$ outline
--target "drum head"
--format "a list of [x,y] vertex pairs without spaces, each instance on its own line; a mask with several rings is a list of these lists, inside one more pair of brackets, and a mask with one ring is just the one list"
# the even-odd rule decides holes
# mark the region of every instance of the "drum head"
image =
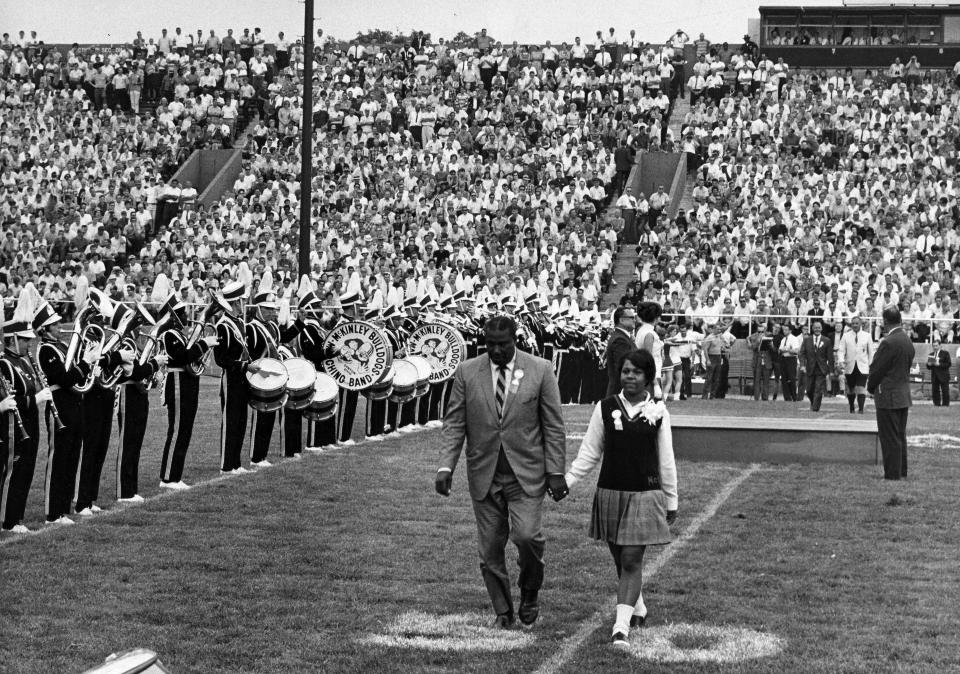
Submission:
[[289,377],[282,361],[270,358],[262,358],[255,361],[253,364],[262,368],[256,372],[247,371],[246,376],[247,380],[252,388],[262,391],[272,391],[285,388]]
[[419,372],[415,364],[408,359],[399,359],[394,361],[393,365],[395,370],[393,381],[394,389],[398,388],[415,387],[419,376]]
[[418,382],[425,382],[429,381],[432,369],[430,364],[427,359],[421,356],[412,355],[407,358],[409,362],[413,363],[417,370],[418,376]]
[[329,374],[318,372],[315,379],[313,401],[315,403],[325,403],[333,401],[337,399],[339,391],[339,387],[336,381]]
[[295,357],[289,358],[283,362],[289,376],[287,384],[288,389],[300,390],[311,388],[316,380],[316,369],[309,360],[302,358]]

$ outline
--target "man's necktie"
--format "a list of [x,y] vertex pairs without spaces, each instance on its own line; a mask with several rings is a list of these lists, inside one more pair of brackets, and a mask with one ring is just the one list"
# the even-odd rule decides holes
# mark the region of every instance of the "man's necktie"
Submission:
[[506,382],[507,366],[500,366],[498,369],[498,376],[496,388],[496,403],[498,415],[502,421],[503,414],[503,410],[506,394]]

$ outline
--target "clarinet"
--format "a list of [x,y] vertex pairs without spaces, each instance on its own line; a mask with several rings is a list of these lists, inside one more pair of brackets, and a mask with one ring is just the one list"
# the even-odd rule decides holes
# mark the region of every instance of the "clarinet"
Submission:
[[[45,375],[35,355],[30,355],[30,361],[34,368],[38,380],[42,388],[49,388]],[[47,404],[53,418],[56,430],[62,430],[66,426],[61,420],[54,400],[52,398]]]
[[[27,439],[30,437],[26,430],[18,407],[15,405],[11,411],[13,415],[16,427],[22,439]],[[5,374],[0,374],[0,398],[6,398],[13,395],[14,387]]]

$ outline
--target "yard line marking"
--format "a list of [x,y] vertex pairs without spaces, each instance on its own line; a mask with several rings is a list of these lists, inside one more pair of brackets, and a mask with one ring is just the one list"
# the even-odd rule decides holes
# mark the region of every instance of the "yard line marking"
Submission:
[[[719,509],[745,480],[760,469],[760,464],[751,464],[727,483],[707,506],[669,546],[649,564],[644,564],[643,577],[645,581],[654,577],[668,561],[686,546],[696,535],[702,526],[716,514]],[[609,606],[605,603],[579,625],[575,633],[565,641],[559,651],[537,669],[535,674],[554,674],[568,661],[590,635],[596,630],[604,615],[610,611]]]
[[[262,468],[251,471],[244,475],[237,475],[229,474],[216,476],[193,484],[189,490],[162,490],[153,496],[147,497],[140,503],[133,503],[117,504],[117,507],[106,509],[99,513],[85,517],[76,516],[75,525],[59,525],[55,526],[45,525],[41,528],[33,531],[29,534],[8,534],[0,542],[0,547],[36,538],[37,536],[71,530],[80,525],[91,524],[149,503],[187,493],[199,488],[211,486],[233,478],[246,477],[251,477],[264,471],[272,470],[269,468]],[[321,452],[303,452],[301,460],[312,454],[323,455],[340,450],[379,444],[377,441],[370,442],[367,438],[350,445],[337,445]],[[424,428],[415,430],[404,435],[412,435],[433,429]],[[283,461],[273,466],[287,465],[291,461]]]

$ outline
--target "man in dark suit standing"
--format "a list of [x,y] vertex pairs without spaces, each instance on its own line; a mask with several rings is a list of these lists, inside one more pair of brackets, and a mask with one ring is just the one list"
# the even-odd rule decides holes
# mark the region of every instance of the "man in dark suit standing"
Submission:
[[617,308],[614,312],[613,319],[615,327],[610,335],[604,357],[606,366],[608,384],[605,397],[615,396],[621,390],[619,373],[623,357],[636,348],[633,339],[636,326],[637,314],[634,306],[626,305]]
[[614,158],[616,173],[616,182],[614,188],[615,197],[619,195],[624,189],[634,162],[634,151],[632,146],[622,140],[619,146],[614,153]]
[[906,428],[911,399],[909,380],[909,371],[915,355],[915,348],[902,328],[899,308],[889,304],[882,312],[885,336],[880,342],[870,365],[867,385],[868,393],[874,395],[879,437],[883,458],[885,479],[898,480],[907,476],[907,451]]
[[834,368],[834,354],[832,341],[822,334],[822,322],[817,320],[812,323],[812,334],[805,338],[801,347],[800,358],[805,365],[807,376],[807,397],[810,401],[812,411],[819,411],[826,386],[827,378]]
[[932,399],[934,406],[949,406],[950,400],[950,392],[949,388],[950,370],[952,363],[950,356],[946,349],[943,349],[939,338],[934,337],[930,354],[928,355],[927,367],[931,372]]
[[568,494],[565,476],[566,439],[558,385],[551,362],[516,350],[516,323],[510,316],[498,315],[487,320],[484,330],[486,353],[458,366],[443,426],[440,464],[435,481],[436,492],[449,497],[453,473],[466,440],[467,477],[477,525],[482,575],[496,614],[493,627],[508,628],[516,621],[504,550],[509,536],[519,551],[521,601],[517,615],[524,626],[531,627],[539,615],[538,592],[543,582],[545,541],[541,528],[544,493],[549,493],[557,502]]

